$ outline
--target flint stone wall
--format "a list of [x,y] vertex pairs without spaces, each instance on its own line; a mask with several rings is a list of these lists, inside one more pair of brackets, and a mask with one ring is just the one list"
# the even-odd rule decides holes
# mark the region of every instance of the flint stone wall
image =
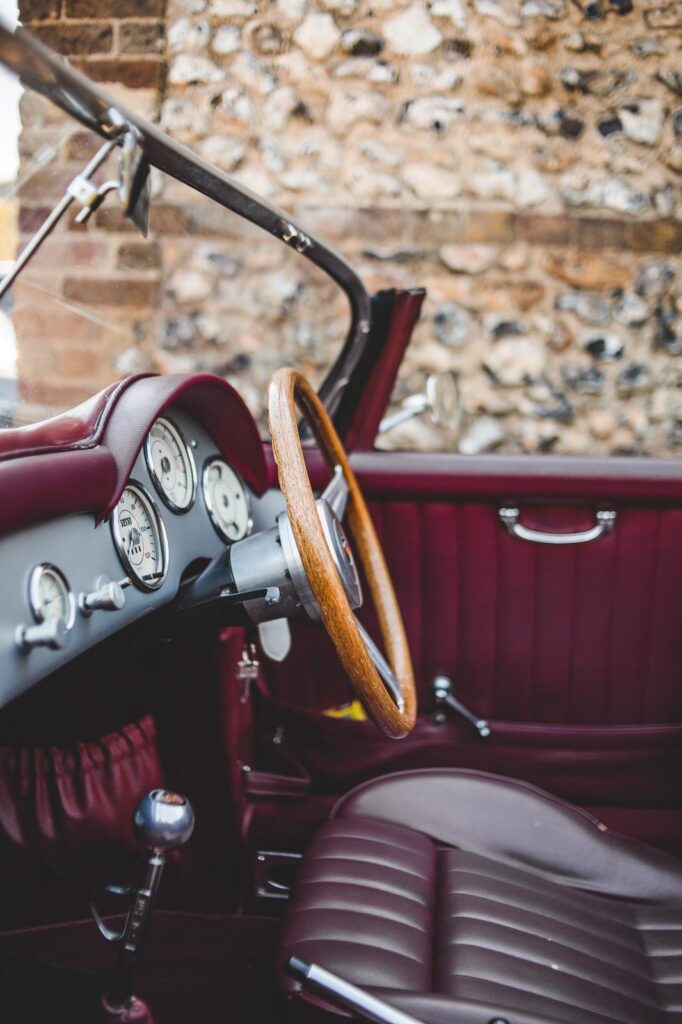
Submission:
[[[425,285],[430,295],[396,387],[395,402],[421,388],[429,371],[451,368],[460,376],[465,425],[457,441],[420,419],[383,437],[382,445],[535,452],[677,454],[682,443],[682,4],[638,0],[591,0],[583,6],[563,0],[274,0],[146,0],[141,5],[123,0],[33,0],[24,4],[24,16],[52,44],[71,54],[90,75],[140,97],[171,134],[286,209],[346,254],[370,288]],[[229,375],[260,413],[267,376],[276,365],[292,361],[318,377],[341,341],[345,310],[328,285],[302,261],[246,226],[198,208],[177,185],[157,182],[154,242],[150,258],[113,212],[102,211],[88,241],[107,250],[102,264],[94,260],[75,278],[64,271],[58,285],[73,300],[110,302],[112,282],[137,281],[129,297],[131,331],[128,343],[114,345],[110,357],[119,372],[152,367],[165,370],[207,368]],[[182,230],[191,221],[201,237],[188,240]]]

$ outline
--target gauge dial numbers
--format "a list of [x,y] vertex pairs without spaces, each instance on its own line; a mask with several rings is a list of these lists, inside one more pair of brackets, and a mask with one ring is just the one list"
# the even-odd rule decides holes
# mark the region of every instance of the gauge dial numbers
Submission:
[[234,542],[242,539],[248,535],[252,527],[248,498],[243,482],[235,471],[222,458],[214,457],[206,463],[203,474],[203,491],[205,503],[212,522],[219,535],[227,541]]
[[29,603],[36,622],[41,623],[59,621],[69,631],[75,623],[76,605],[74,596],[65,575],[55,566],[44,562],[33,569],[29,579]]
[[168,565],[168,551],[165,529],[152,498],[140,484],[129,483],[124,490],[112,514],[112,533],[119,556],[133,583],[143,590],[154,590],[161,586],[166,577]]
[[195,502],[197,481],[195,462],[190,449],[184,440],[180,432],[170,420],[160,417],[153,425],[147,437],[145,447],[145,455],[148,468],[158,492],[165,503],[172,511],[180,513],[188,511]]

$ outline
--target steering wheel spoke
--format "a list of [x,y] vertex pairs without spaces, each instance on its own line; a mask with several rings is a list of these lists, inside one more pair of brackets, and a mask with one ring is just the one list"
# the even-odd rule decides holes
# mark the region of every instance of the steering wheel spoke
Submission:
[[375,666],[399,711],[404,712],[405,704],[400,684],[393,671],[381,651],[356,615],[355,617],[356,625],[366,645]]
[[331,481],[322,493],[321,498],[326,501],[330,506],[339,520],[342,520],[345,514],[349,493],[348,485],[341,466],[337,464],[334,469]]

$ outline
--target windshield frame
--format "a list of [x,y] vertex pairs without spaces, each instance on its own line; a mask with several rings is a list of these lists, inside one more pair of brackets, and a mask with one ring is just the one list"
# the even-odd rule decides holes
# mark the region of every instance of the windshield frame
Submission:
[[344,391],[364,353],[371,331],[371,299],[360,278],[339,253],[316,238],[287,213],[237,182],[116,100],[23,29],[10,30],[0,20],[0,63],[16,74],[24,87],[38,92],[82,124],[107,140],[120,131],[121,120],[134,129],[144,156],[151,165],[257,226],[294,250],[320,268],[345,294],[350,310],[350,325],[340,352],[320,386],[319,395],[332,418],[339,407]]

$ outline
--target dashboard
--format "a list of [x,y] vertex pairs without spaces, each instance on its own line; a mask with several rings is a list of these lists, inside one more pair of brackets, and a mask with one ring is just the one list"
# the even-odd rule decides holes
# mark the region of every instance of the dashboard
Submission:
[[184,578],[197,566],[205,566],[235,542],[249,536],[258,513],[256,497],[235,466],[225,443],[220,446],[198,417],[176,402],[161,410],[140,440],[132,465],[109,510],[101,516],[75,511],[0,537],[0,707],[78,655],[142,617],[173,601]]

